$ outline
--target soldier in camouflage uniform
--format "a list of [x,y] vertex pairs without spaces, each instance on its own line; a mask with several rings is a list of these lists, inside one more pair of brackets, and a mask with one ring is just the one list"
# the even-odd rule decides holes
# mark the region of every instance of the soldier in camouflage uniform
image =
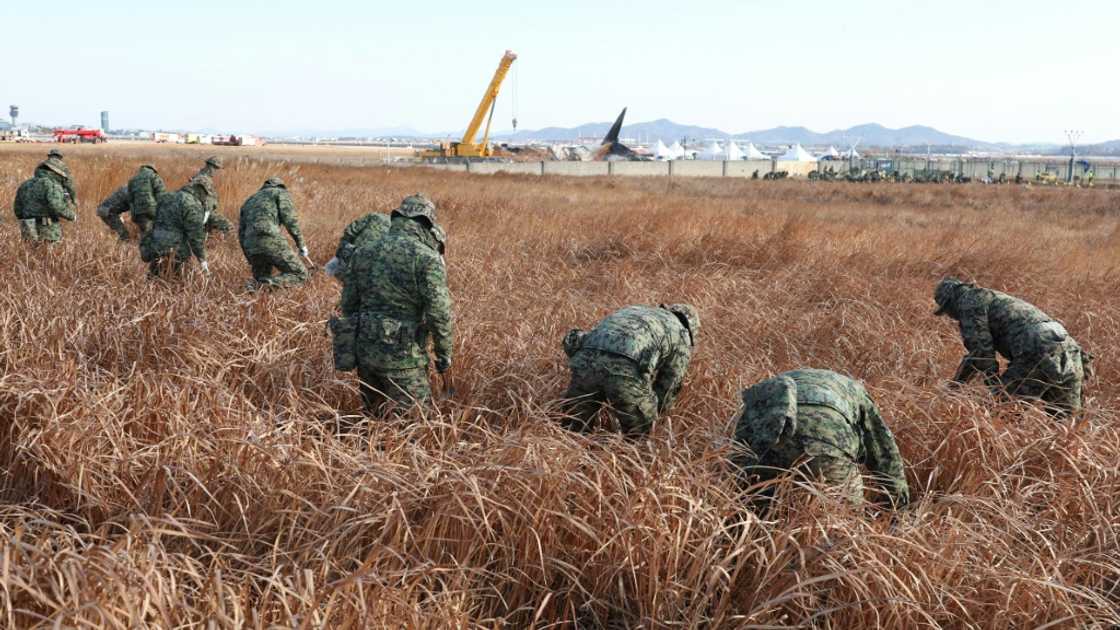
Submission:
[[330,275],[337,278],[341,278],[346,270],[347,263],[354,252],[363,246],[377,241],[389,231],[390,225],[390,216],[380,213],[374,212],[358,218],[346,227],[340,240],[335,256],[325,267],[325,271]]
[[223,169],[223,160],[217,156],[209,156],[197,174],[191,180],[206,179],[205,185],[215,192],[207,202],[205,209],[209,214],[205,228],[207,233],[218,231],[224,234],[231,232],[233,227],[231,222],[218,212],[219,200],[216,190],[217,189],[213,179],[219,170]]
[[570,429],[586,431],[593,416],[604,403],[610,405],[623,433],[633,436],[647,434],[656,418],[671,407],[680,389],[698,338],[700,323],[696,309],[686,303],[658,307],[628,306],[608,316],[589,332],[574,329],[565,336],[562,347],[569,358],[571,380],[565,396]]
[[750,450],[734,460],[744,474],[767,480],[800,464],[806,473],[841,489],[849,500],[857,504],[863,501],[864,487],[860,466],[865,465],[892,504],[899,507],[909,504],[909,491],[904,472],[904,465],[893,435],[861,383],[851,378],[829,370],[800,369],[778,375],[743,391],[743,410],[736,422],[735,441]]
[[174,274],[178,275],[191,255],[198,259],[204,273],[210,273],[206,258],[204,225],[207,219],[205,205],[212,191],[207,189],[207,181],[192,180],[177,192],[161,196],[152,229],[143,238],[140,244],[141,259],[149,264],[149,277],[158,277],[169,263]]
[[139,228],[141,237],[150,232],[156,215],[156,210],[160,196],[167,192],[164,182],[153,164],[143,164],[127,184],[131,220]]
[[[239,230],[239,242],[245,256],[251,267],[254,280],[257,286],[291,286],[305,282],[309,273],[292,250],[280,231],[281,225],[288,231],[301,255],[307,257],[309,253],[299,226],[297,212],[291,197],[281,178],[273,177],[267,180],[259,191],[250,197],[240,209]],[[272,272],[274,268],[281,272],[273,277]]]
[[60,241],[62,237],[61,219],[72,221],[76,220],[77,216],[68,198],[64,184],[68,177],[57,165],[46,160],[37,167],[33,178],[23,182],[17,190],[13,205],[14,214],[20,225],[21,236],[24,240],[32,242],[46,241],[52,243]]
[[363,400],[368,411],[378,414],[386,404],[406,406],[430,399],[428,340],[432,340],[436,371],[443,374],[451,367],[453,322],[451,297],[448,289],[445,266],[441,255],[443,234],[436,221],[436,206],[422,194],[404,198],[400,207],[392,212],[389,232],[379,241],[365,244],[352,254],[344,279],[340,309],[346,318],[360,318],[356,346],[357,369],[362,385]]
[[129,203],[130,198],[127,185],[119,188],[99,204],[96,211],[97,216],[118,236],[121,241],[129,241],[130,233],[121,220],[120,215],[129,212],[130,208]]
[[[1052,415],[1065,416],[1081,409],[1083,380],[1091,374],[1090,357],[1068,333],[1062,324],[1027,302],[1003,293],[947,277],[936,286],[934,297],[938,307],[934,315],[947,315],[958,321],[963,342],[968,351],[953,378],[954,384],[964,384],[977,374],[982,374],[986,384],[996,393],[1041,400]],[[997,352],[1008,360],[1008,369],[1000,376]]]
[[65,163],[61,151],[57,149],[50,149],[46,162],[54,166],[65,175],[65,180],[62,184],[67,194],[67,201],[77,207],[78,201],[71,173],[68,167]]

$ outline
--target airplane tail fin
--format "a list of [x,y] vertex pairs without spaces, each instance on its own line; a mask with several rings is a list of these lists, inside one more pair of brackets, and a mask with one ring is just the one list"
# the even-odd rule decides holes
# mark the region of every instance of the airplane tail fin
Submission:
[[604,145],[618,143],[623,121],[628,108],[624,108],[606,135],[602,143]]

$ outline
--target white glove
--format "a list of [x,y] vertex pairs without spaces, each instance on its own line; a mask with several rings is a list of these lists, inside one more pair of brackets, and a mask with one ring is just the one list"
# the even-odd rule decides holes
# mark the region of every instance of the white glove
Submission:
[[203,272],[204,273],[208,275],[210,274],[209,266],[207,261],[203,260],[200,264],[201,268]]
[[309,250],[307,246],[304,246],[300,248],[300,254],[305,258],[309,257]]

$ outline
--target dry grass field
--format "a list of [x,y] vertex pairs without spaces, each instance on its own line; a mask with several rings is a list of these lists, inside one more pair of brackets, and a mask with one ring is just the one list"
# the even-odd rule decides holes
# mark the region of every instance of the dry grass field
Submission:
[[[391,209],[404,195],[423,190],[436,200],[449,235],[448,265],[457,321],[454,368],[457,396],[422,416],[337,430],[360,411],[354,377],[333,371],[325,323],[336,306],[340,286],[324,274],[287,293],[246,294],[248,270],[234,239],[210,240],[212,278],[193,275],[177,286],[148,282],[134,245],[119,244],[94,215],[95,204],[151,157],[173,189],[199,167],[204,150],[79,148],[68,151],[80,196],[79,220],[53,249],[22,245],[10,209],[15,190],[47,148],[0,151],[0,627],[596,628],[1108,628],[1120,623],[1120,385],[1114,349],[1120,346],[1120,195],[1110,191],[1002,187],[641,179],[572,179],[490,176],[272,161],[262,154],[235,152],[216,181],[227,217],[270,175],[284,176],[297,202],[314,259],[329,260],[344,224],[361,213]],[[762,518],[749,511],[750,490],[738,487],[726,462],[740,388],[799,365],[835,369],[865,380],[900,442],[915,503],[898,514],[850,508],[826,491],[784,483],[777,507]],[[586,327],[622,304],[693,302],[704,318],[699,348],[678,403],[646,441],[569,434],[554,421],[568,374],[559,340],[570,327]],[[963,350],[953,323],[932,316],[934,283],[949,272],[1025,297],[1059,319],[1098,359],[1082,417],[1059,424],[1029,405],[993,400],[979,384],[955,391],[944,386]]]

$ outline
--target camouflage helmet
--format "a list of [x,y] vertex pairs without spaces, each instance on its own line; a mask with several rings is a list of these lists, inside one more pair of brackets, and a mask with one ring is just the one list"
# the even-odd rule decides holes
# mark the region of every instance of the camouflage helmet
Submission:
[[940,316],[946,314],[952,308],[956,301],[959,289],[964,286],[968,286],[968,283],[953,277],[947,277],[940,281],[936,287],[934,293],[934,299],[938,307],[934,314],[936,316]]
[[216,193],[214,187],[212,179],[209,177],[204,175],[200,175],[192,178],[184,188],[200,192],[210,197],[214,197]]
[[37,169],[46,169],[53,173],[54,173],[65,179],[68,178],[67,173],[59,166],[50,160],[46,160],[38,165]]
[[403,200],[398,208],[392,211],[392,215],[412,218],[425,217],[431,225],[436,225],[436,206],[432,201],[422,194],[418,193],[407,197]]
[[48,158],[52,158],[51,157],[59,159],[63,159],[63,153],[58,149],[51,149],[48,153]]
[[264,187],[275,187],[286,188],[284,181],[278,177],[269,177],[264,183]]
[[205,164],[214,168],[219,169],[223,169],[223,162],[220,156],[211,156],[206,159]]
[[147,168],[154,172],[158,173],[158,171],[155,165],[150,163],[145,163],[140,166],[141,169]]
[[691,340],[691,345],[695,346],[700,330],[700,320],[698,312],[693,306],[686,304],[672,304],[668,305],[662,305],[663,308],[673,313],[686,324],[690,334]]

